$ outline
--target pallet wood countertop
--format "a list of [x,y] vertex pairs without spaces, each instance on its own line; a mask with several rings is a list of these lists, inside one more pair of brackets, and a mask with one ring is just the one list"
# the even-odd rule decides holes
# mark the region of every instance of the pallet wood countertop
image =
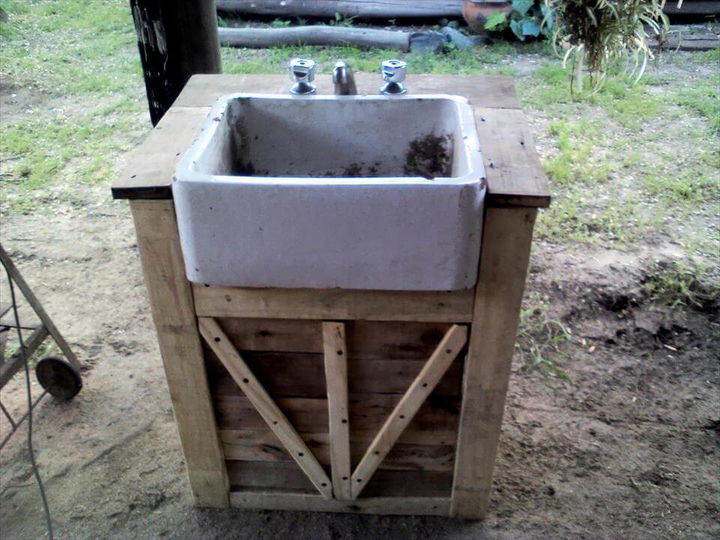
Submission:
[[[550,200],[549,188],[534,146],[534,141],[519,105],[512,78],[495,76],[411,75],[408,80],[409,94],[450,94],[466,97],[473,106],[484,159],[488,187],[487,204],[491,207],[513,206],[526,207],[548,207]],[[111,188],[115,199],[172,199],[172,177],[179,158],[190,147],[197,136],[211,107],[220,96],[237,92],[279,94],[288,94],[289,84],[287,77],[282,75],[195,75],[190,80],[171,108],[142,144],[130,156],[125,167]],[[357,82],[359,94],[378,94],[379,80],[376,74],[357,73]],[[322,75],[317,78],[318,93],[330,93],[333,87],[330,76]]]
[[[288,95],[289,81],[282,75],[195,75],[145,141],[133,151],[111,191],[116,199],[129,199],[148,294],[194,502],[199,506],[385,514],[438,515],[480,520],[487,512],[536,214],[550,203],[549,188],[510,77],[413,75],[408,78],[409,94],[452,94],[466,97],[473,107],[485,169],[487,186],[477,282],[471,289],[436,291],[253,288],[190,283],[186,274],[171,191],[176,164],[198,136],[213,104],[220,96],[236,93]],[[377,95],[380,83],[378,75],[357,74],[358,92]],[[320,94],[333,90],[329,75],[316,79]]]

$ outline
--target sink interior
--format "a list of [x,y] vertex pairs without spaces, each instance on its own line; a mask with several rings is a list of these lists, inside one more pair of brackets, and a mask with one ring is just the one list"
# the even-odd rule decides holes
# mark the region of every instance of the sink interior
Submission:
[[463,135],[460,106],[466,104],[453,97],[413,97],[391,98],[380,96],[349,96],[276,97],[240,95],[227,100],[222,110],[214,111],[216,126],[209,141],[194,158],[193,169],[207,175],[273,177],[322,177],[445,178],[461,177],[470,173],[471,165]]

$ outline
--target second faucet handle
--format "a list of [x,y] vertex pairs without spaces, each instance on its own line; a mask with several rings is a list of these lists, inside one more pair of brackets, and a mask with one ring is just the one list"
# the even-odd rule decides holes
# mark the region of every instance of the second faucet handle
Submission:
[[317,90],[316,86],[312,84],[315,78],[316,62],[311,59],[295,58],[291,60],[289,65],[290,77],[295,83],[291,89],[291,93],[299,95],[315,94]]
[[381,73],[382,78],[386,83],[380,90],[382,94],[405,94],[407,90],[404,85],[407,71],[407,63],[401,60],[393,59],[382,61]]

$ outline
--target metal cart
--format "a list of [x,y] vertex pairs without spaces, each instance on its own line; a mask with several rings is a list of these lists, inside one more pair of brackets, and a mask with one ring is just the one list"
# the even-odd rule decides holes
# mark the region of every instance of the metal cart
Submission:
[[[81,367],[75,355],[50,318],[0,243],[0,261],[5,271],[10,292],[8,302],[0,302],[0,390],[4,387],[50,336],[54,341],[65,357],[51,356],[40,359],[35,368],[36,377],[44,391],[31,403],[30,408],[21,418],[15,419],[0,401],[0,407],[13,429],[0,441],[0,450],[28,416],[33,408],[49,393],[59,399],[64,400],[72,399],[82,388]],[[19,320],[17,288],[40,321],[36,324],[29,324]],[[6,357],[6,349],[11,332],[16,332],[19,346],[10,356]]]

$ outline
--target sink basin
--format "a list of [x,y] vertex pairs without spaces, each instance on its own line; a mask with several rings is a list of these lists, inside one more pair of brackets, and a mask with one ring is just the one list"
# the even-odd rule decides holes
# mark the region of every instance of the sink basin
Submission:
[[211,111],[200,136],[178,163],[172,188],[187,276],[193,282],[215,285],[258,287],[374,289],[395,290],[453,290],[473,287],[476,279],[481,235],[481,222],[485,192],[484,172],[472,109],[466,99],[447,95],[395,96],[294,96],[237,94],[221,97]]

